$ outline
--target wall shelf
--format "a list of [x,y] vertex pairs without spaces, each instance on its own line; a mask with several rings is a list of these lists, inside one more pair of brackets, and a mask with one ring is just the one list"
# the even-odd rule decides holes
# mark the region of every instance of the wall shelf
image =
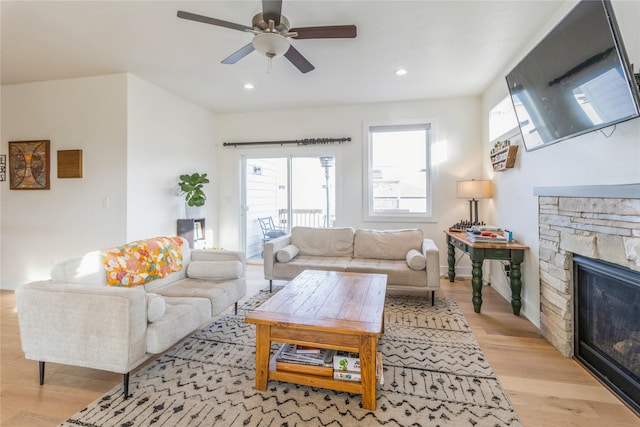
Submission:
[[518,145],[512,145],[508,144],[508,141],[505,141],[507,144],[502,147],[492,150],[491,155],[491,161],[494,171],[503,171],[510,168],[513,168],[515,164],[516,156],[518,149]]

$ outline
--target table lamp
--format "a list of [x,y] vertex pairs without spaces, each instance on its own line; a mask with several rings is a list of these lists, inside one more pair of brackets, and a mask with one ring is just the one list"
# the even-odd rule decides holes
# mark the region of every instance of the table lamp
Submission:
[[479,225],[478,216],[478,199],[485,198],[491,198],[492,194],[492,186],[490,180],[470,180],[466,181],[457,181],[457,198],[465,198],[469,200],[469,213],[470,215],[469,220],[472,225]]

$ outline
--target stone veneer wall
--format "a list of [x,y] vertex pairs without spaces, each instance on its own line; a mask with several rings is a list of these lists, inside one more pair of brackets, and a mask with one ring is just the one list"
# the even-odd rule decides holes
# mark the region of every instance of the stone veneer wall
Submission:
[[640,198],[572,197],[546,196],[539,192],[539,243],[541,308],[541,334],[566,357],[573,357],[573,270],[572,255],[576,254],[617,264],[640,271]]

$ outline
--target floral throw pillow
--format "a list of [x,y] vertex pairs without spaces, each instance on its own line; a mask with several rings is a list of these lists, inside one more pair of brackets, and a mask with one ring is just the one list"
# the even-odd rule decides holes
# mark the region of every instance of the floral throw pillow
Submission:
[[102,250],[103,261],[107,277],[108,286],[129,287],[143,285],[153,280],[165,277],[171,273],[182,269],[182,254],[180,250],[183,241],[176,237],[160,237],[132,242],[122,246]]

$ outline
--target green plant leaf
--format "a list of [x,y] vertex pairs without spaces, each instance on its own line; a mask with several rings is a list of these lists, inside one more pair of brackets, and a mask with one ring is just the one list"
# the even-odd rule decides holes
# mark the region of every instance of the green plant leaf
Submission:
[[206,174],[193,173],[192,175],[184,174],[179,176],[180,179],[179,186],[185,196],[185,200],[188,206],[203,206],[206,200],[206,196],[202,189],[205,184],[210,182]]

